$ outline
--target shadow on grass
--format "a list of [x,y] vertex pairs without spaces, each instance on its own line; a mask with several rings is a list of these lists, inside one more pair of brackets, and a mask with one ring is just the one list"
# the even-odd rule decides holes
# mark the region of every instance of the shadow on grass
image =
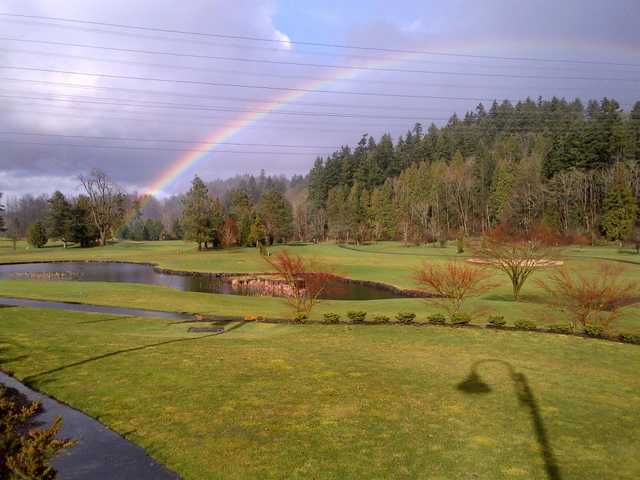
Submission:
[[153,348],[171,344],[201,340],[210,337],[219,335],[216,333],[189,338],[182,338],[133,347],[110,352],[92,357],[48,370],[23,378],[24,383],[37,387],[47,382],[41,379],[43,377],[75,367],[83,365],[104,359],[124,354]]
[[90,320],[78,322],[78,325],[94,324],[97,323],[108,322],[113,321],[130,319],[131,317],[126,315],[122,315],[120,316],[116,316],[112,317],[102,318],[94,320]]
[[467,394],[489,394],[492,390],[490,385],[483,381],[478,372],[480,365],[488,363],[497,363],[504,366],[508,371],[513,382],[520,405],[528,409],[536,439],[539,446],[544,463],[547,477],[550,480],[563,480],[551,445],[546,428],[543,421],[537,401],[526,376],[522,373],[516,371],[511,364],[505,361],[497,359],[486,359],[475,362],[472,366],[468,377],[457,385],[457,389]]

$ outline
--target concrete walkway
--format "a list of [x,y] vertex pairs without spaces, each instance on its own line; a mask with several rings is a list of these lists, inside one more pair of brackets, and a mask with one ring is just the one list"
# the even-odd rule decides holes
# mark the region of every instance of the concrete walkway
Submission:
[[41,401],[44,410],[36,419],[50,425],[55,416],[61,416],[63,420],[60,435],[65,438],[72,438],[80,441],[76,446],[64,452],[54,460],[53,465],[58,471],[60,480],[83,480],[87,479],[98,480],[106,479],[129,480],[174,480],[180,478],[177,474],[167,469],[150,458],[142,448],[131,443],[96,420],[81,412],[58,402],[27,387],[12,377],[0,372],[0,383],[17,390],[22,393],[31,401]]

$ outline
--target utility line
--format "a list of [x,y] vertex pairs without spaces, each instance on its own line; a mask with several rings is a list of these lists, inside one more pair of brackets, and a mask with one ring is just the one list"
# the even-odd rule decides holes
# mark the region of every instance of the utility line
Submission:
[[607,61],[576,59],[559,59],[539,57],[507,56],[471,54],[466,53],[392,48],[311,41],[295,41],[244,35],[236,35],[208,32],[200,32],[176,29],[124,24],[49,16],[19,14],[7,12],[0,12],[0,16],[16,18],[45,20],[69,23],[112,27],[134,30],[147,31],[203,37],[220,38],[272,43],[288,45],[299,45],[368,51],[387,53],[399,53],[421,55],[445,56],[499,60],[581,64],[600,65],[639,66],[636,64],[631,64]]
[[[88,44],[66,44],[70,46],[131,53],[138,53],[156,55],[166,55],[178,57],[194,58],[211,60],[278,65],[332,69],[337,70],[371,71],[376,72],[399,73],[409,73],[435,75],[444,75],[470,77],[507,78],[555,80],[569,80],[615,82],[640,82],[638,78],[610,77],[572,76],[560,75],[546,75],[470,72],[464,72],[412,69],[355,65],[343,65],[276,60],[241,57],[234,57],[213,55],[193,54],[152,50],[100,46]],[[55,45],[67,42],[54,42],[47,41],[45,43]],[[0,40],[10,40],[12,39],[0,36]]]

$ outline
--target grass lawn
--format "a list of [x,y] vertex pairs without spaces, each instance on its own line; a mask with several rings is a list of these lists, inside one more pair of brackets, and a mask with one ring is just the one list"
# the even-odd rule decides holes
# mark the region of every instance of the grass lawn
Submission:
[[[0,310],[0,365],[39,389],[90,414],[145,448],[152,456],[188,479],[298,478],[303,479],[466,479],[636,479],[640,477],[638,446],[640,435],[640,347],[557,335],[463,329],[384,326],[234,324],[221,336],[186,334],[187,326],[154,319],[5,307]],[[478,361],[500,360],[480,363],[476,371],[491,391],[472,394],[458,388]],[[547,462],[559,467],[559,476],[548,476],[534,425],[534,414],[541,420],[537,430],[548,441],[551,457]],[[521,404],[507,366],[505,362],[523,376],[533,395]]]
[[[283,300],[270,298],[256,298],[181,292],[165,288],[151,286],[81,282],[49,282],[6,280],[0,282],[0,295],[42,299],[76,301],[87,303],[192,312],[237,315],[263,315],[289,318],[292,313]],[[52,246],[42,249],[29,249],[21,242],[15,252],[5,240],[0,243],[0,263],[51,260],[111,260],[152,263],[167,268],[179,270],[219,272],[253,272],[269,270],[268,266],[253,248],[244,248],[198,252],[192,244],[178,241],[146,242],[123,242],[103,248],[80,249]],[[405,288],[416,288],[412,275],[421,262],[443,262],[468,256],[456,254],[454,247],[440,248],[431,246],[407,247],[397,242],[382,242],[376,244],[347,248],[332,244],[281,247],[304,256],[313,257],[338,268],[340,273],[351,278],[383,282]],[[507,276],[497,274],[495,278],[501,284],[498,288],[469,303],[470,310],[485,309],[492,313],[503,315],[510,324],[517,320],[531,320],[542,325],[561,322],[565,319],[546,303],[545,295],[535,283],[536,278],[543,278],[545,271],[539,271],[525,284],[520,302],[513,301]],[[366,310],[370,315],[381,314],[393,316],[399,311],[414,311],[422,321],[439,308],[432,302],[413,299],[394,299],[360,302],[324,302],[313,312],[312,317],[318,319],[326,312],[338,312],[344,317],[348,310],[359,309]],[[616,247],[569,247],[562,252],[566,264],[581,271],[592,271],[598,261],[613,261],[625,266],[627,277],[640,279],[640,256],[628,251],[621,251]],[[640,323],[637,312],[629,311],[614,328],[629,333],[640,333]]]

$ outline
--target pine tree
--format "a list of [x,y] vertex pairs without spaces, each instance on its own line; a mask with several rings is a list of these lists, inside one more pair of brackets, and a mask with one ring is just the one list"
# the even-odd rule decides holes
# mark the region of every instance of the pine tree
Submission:
[[208,243],[212,236],[213,201],[209,195],[207,187],[201,179],[196,175],[193,180],[191,188],[185,196],[183,200],[183,213],[182,222],[184,229],[184,236],[185,240],[190,240],[198,243],[198,250],[202,250],[203,243],[206,249]]
[[41,248],[45,246],[48,241],[46,229],[42,222],[37,222],[30,226],[27,233],[27,240],[30,245],[36,248]]
[[601,225],[602,231],[609,240],[617,241],[621,241],[631,233],[637,219],[638,207],[637,202],[631,190],[628,185],[624,180],[626,170],[621,164],[616,167],[616,176],[615,183],[604,198]]
[[271,244],[285,241],[293,234],[293,210],[291,205],[282,193],[275,190],[271,190],[264,193],[258,203],[256,210],[264,227],[266,236]]

